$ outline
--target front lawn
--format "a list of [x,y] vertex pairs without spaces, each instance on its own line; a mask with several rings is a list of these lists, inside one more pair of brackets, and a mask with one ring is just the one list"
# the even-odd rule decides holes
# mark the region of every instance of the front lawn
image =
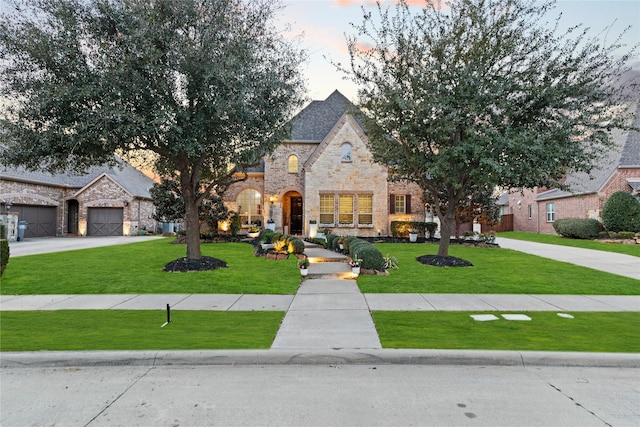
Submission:
[[542,243],[598,250],[623,254],[640,257],[640,244],[605,243],[597,240],[571,239],[557,235],[541,234],[522,232],[499,232],[498,237]]
[[170,238],[123,245],[11,258],[2,278],[1,293],[5,295],[32,294],[122,294],[155,293],[213,293],[256,294],[295,294],[300,282],[300,277],[293,254],[288,260],[276,261],[253,256],[253,246],[245,243],[220,243],[202,244],[202,254],[223,260],[228,264],[228,268],[202,272],[174,273],[162,272],[163,267],[170,261],[185,256],[186,246],[170,243],[175,239]]
[[437,253],[437,245],[430,243],[380,243],[375,246],[383,253],[395,256],[398,260],[399,269],[390,271],[390,275],[361,275],[358,279],[358,285],[363,293],[486,293],[509,294],[584,294],[607,295],[640,295],[640,281],[599,271],[505,249],[469,247],[458,245],[450,246],[449,255],[470,261],[475,266],[467,268],[463,267],[447,268],[424,265],[415,260],[418,256]]
[[[540,351],[615,352],[636,353],[640,352],[640,341],[637,334],[640,329],[640,312],[582,312],[572,313],[573,319],[559,317],[556,312],[516,312],[527,315],[533,320],[527,321],[508,321],[502,318],[499,313],[463,312],[387,312],[377,311],[372,313],[383,348],[458,349]],[[482,322],[473,320],[469,314],[494,314],[499,320]]]
[[284,312],[242,312],[188,311],[172,310],[172,322],[164,327],[160,327],[166,320],[166,314],[163,310],[151,311],[137,310],[133,311],[121,310],[61,310],[55,311],[0,312],[0,351],[53,351],[76,350],[160,350],[221,349],[269,349],[275,337],[283,317]]

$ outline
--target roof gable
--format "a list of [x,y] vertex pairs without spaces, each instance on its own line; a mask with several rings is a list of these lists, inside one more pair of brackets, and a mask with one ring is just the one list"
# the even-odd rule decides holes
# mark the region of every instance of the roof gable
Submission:
[[355,110],[356,106],[337,90],[335,90],[329,97],[322,101],[313,101],[293,118],[291,122],[292,126],[291,137],[291,141],[298,141],[319,142],[323,140],[342,116],[346,112]]
[[12,168],[0,166],[0,178],[9,179],[45,185],[81,189],[89,185],[103,175],[107,175],[115,182],[133,196],[145,198],[151,198],[149,190],[153,185],[154,181],[132,166],[118,157],[115,158],[119,165],[115,167],[103,166],[92,167],[84,174],[75,174],[71,173],[67,174],[53,174],[42,171],[29,171],[21,167]]

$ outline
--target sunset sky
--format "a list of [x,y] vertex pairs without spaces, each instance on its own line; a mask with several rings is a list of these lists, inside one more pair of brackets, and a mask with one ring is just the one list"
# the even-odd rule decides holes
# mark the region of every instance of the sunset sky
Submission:
[[[308,95],[310,99],[325,99],[336,88],[353,101],[357,101],[356,86],[342,79],[342,76],[329,61],[348,63],[345,35],[356,33],[349,23],[361,24],[362,18],[362,7],[374,11],[375,1],[365,0],[283,0],[286,7],[282,13],[282,21],[290,23],[293,34],[303,34],[301,46],[308,51],[309,60],[304,69],[308,85]],[[627,44],[632,45],[640,42],[640,0],[559,0],[555,9],[548,17],[550,21],[562,12],[562,22],[567,27],[581,23],[591,28],[590,34],[595,37],[611,24],[612,28],[607,37],[610,41],[628,26],[633,26],[624,39]],[[635,57],[634,68],[640,70],[640,57]],[[423,5],[423,0],[411,0],[412,4]],[[392,0],[385,0],[383,4],[392,5]]]

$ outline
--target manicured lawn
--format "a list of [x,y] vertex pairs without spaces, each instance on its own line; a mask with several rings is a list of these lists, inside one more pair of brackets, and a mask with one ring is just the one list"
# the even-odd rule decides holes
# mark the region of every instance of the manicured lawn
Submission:
[[205,311],[172,311],[172,323],[161,329],[167,314],[162,311],[124,311],[120,310],[102,311],[62,310],[58,311],[19,312],[0,312],[1,329],[0,334],[0,351],[79,350],[147,350],[192,349],[269,349],[284,315],[284,312],[227,312]]
[[[637,335],[640,328],[640,312],[586,312],[572,313],[574,319],[561,318],[555,312],[517,312],[531,317],[532,321],[508,321],[501,318],[499,313],[441,312],[372,312],[383,348],[461,349],[555,351],[603,352],[640,352],[640,340]],[[469,314],[494,314],[499,320],[483,322],[473,320]]]
[[277,261],[253,256],[253,246],[245,243],[215,243],[202,245],[202,253],[225,261],[229,268],[203,272],[169,273],[161,271],[164,265],[173,260],[185,256],[185,245],[170,244],[174,238],[169,238],[132,244],[11,258],[2,278],[1,293],[5,295],[22,294],[100,294],[129,293],[205,293],[294,294],[301,282],[294,255],[287,260]]
[[449,254],[472,262],[475,266],[467,268],[443,268],[424,265],[416,261],[417,256],[437,253],[437,245],[430,243],[383,243],[375,245],[384,255],[389,254],[395,256],[398,260],[399,269],[391,271],[387,276],[361,275],[358,279],[358,284],[363,293],[491,293],[514,294],[590,294],[613,295],[640,295],[640,281],[548,259],[529,255],[506,249],[468,247],[457,245],[451,245]]
[[570,239],[556,235],[541,234],[521,232],[501,232],[497,234],[499,237],[543,243],[597,250],[619,253],[640,257],[640,245],[623,244],[615,243],[605,243],[595,240]]

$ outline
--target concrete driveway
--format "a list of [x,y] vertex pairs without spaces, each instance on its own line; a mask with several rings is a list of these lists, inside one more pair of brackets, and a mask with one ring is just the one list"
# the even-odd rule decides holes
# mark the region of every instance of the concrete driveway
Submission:
[[162,238],[159,236],[118,236],[114,237],[52,237],[28,238],[21,241],[16,241],[10,242],[10,251],[11,257],[57,252],[84,249],[97,247],[136,243]]

